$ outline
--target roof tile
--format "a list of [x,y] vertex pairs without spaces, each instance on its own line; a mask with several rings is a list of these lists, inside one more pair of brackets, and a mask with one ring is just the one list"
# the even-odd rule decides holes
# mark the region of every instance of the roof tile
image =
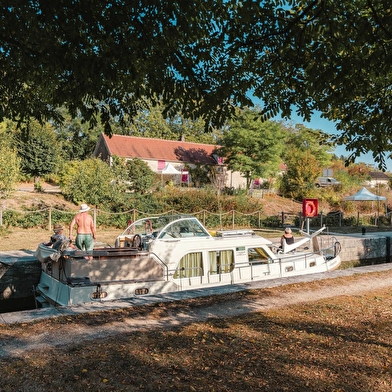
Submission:
[[215,145],[178,141],[138,137],[119,135],[113,135],[110,139],[107,135],[103,135],[105,141],[109,149],[110,154],[126,158],[138,158],[146,160],[157,160],[174,161],[190,163],[209,164],[217,164],[212,155],[215,149],[219,147]]

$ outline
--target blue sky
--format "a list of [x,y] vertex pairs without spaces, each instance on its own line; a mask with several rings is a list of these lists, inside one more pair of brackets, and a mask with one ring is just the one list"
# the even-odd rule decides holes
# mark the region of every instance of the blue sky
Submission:
[[[304,121],[294,113],[293,113],[290,121],[295,124],[304,124],[306,127],[314,129],[319,129],[326,133],[333,134],[337,132],[333,123],[325,119],[320,117],[320,115],[314,115],[309,123]],[[371,165],[376,166],[371,154],[362,155],[356,159],[356,162],[363,162]],[[338,146],[335,151],[337,156],[347,156],[350,154],[346,150],[344,146]],[[388,159],[386,162],[388,171],[392,173],[392,160]],[[279,116],[275,118],[279,121]]]

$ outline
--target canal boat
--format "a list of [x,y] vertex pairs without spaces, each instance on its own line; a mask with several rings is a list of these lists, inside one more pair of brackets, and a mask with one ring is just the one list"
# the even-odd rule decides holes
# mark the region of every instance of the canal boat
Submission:
[[[305,233],[290,245],[283,243],[283,248],[251,230],[219,230],[211,233],[195,216],[175,215],[143,218],[132,223],[116,238],[113,246],[97,246],[90,253],[73,248],[66,242],[57,250],[43,244],[39,245],[35,255],[41,263],[42,270],[37,290],[37,297],[41,303],[59,306],[65,306],[91,302],[112,301],[148,295],[154,295],[178,291],[244,283],[259,280],[284,278],[292,276],[325,272],[338,268],[340,264],[340,243],[333,237],[322,235],[323,228],[312,234]],[[319,237],[324,246],[320,246]]]

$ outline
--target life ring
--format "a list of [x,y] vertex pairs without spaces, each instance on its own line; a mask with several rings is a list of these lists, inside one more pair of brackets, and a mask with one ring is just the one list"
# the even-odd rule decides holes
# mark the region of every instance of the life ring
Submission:
[[317,215],[318,211],[317,211],[318,209],[316,204],[315,201],[311,200],[306,200],[305,203],[305,216],[308,217],[313,217]]

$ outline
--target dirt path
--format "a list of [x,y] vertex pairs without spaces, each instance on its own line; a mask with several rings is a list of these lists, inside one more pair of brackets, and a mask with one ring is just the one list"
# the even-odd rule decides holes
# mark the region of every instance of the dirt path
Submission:
[[249,285],[250,291],[241,291],[220,295],[174,302],[157,302],[141,306],[131,306],[103,312],[98,312],[71,317],[51,318],[35,323],[27,323],[10,325],[4,324],[0,326],[2,333],[2,339],[0,343],[0,358],[13,357],[20,357],[30,350],[42,350],[65,346],[75,341],[87,343],[94,340],[142,330],[169,329],[194,322],[201,322],[211,319],[238,316],[253,312],[263,312],[274,308],[307,303],[339,296],[354,296],[377,290],[392,289],[392,265],[385,264],[377,266],[367,267],[359,273],[348,271],[335,271],[328,274],[326,279],[315,279],[299,277],[299,281],[291,281],[288,286],[283,283],[268,287],[259,287],[261,284]]

